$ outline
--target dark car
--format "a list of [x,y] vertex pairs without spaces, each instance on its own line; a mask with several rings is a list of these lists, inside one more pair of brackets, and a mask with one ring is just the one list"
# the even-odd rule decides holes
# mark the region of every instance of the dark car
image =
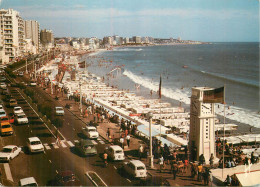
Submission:
[[143,186],[171,186],[167,179],[161,176],[152,176],[150,177],[145,178],[147,179],[141,179],[140,182],[140,184],[138,185]]
[[60,172],[60,173],[56,175],[55,180],[55,185],[60,186],[81,186],[81,184],[77,177],[75,175],[72,171],[64,171]]
[[75,144],[75,150],[79,152],[81,156],[95,155],[97,154],[97,150],[95,146],[91,140],[81,140]]

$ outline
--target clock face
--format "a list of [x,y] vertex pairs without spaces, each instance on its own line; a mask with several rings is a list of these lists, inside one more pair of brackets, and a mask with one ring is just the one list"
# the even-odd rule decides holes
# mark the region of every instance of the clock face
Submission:
[[209,103],[203,103],[201,107],[201,113],[204,114],[212,114],[212,105]]

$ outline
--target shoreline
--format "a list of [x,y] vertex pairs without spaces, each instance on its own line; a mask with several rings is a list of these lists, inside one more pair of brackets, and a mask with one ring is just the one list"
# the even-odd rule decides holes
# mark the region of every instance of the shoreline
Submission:
[[[226,123],[233,123],[238,125],[238,130],[233,134],[237,134],[237,133],[241,134],[250,133],[250,127],[252,127],[254,133],[260,133],[260,128],[251,126],[251,125],[244,123],[242,123],[238,121],[226,118]],[[142,93],[138,92],[133,90],[137,96],[144,96],[145,98],[146,99],[150,99],[155,97],[149,97],[149,90],[141,85],[141,87]],[[164,96],[162,96],[162,101],[168,100],[164,98],[167,98],[174,101],[169,103],[174,107],[178,106],[177,103],[181,102]],[[94,53],[87,54],[87,56],[92,56],[97,55],[97,57],[100,53],[101,52],[108,51],[104,49],[98,49],[93,52]],[[185,107],[185,111],[189,111],[189,106],[184,104],[183,105],[184,109]],[[223,116],[217,115],[221,122],[222,120],[223,122]],[[145,46],[127,46],[130,47],[147,47]],[[111,82],[106,80],[105,82],[107,83]],[[125,89],[119,87],[119,90]],[[122,47],[116,47],[119,48],[124,48],[124,46]],[[89,71],[91,72],[89,73],[95,73],[93,72]],[[155,93],[154,95],[156,95]],[[93,55],[90,55],[91,54]]]

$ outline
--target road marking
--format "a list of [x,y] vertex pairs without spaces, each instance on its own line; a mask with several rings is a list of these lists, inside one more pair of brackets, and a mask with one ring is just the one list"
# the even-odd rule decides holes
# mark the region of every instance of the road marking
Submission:
[[69,122],[68,125],[70,125]]
[[56,170],[57,175],[58,173],[58,171]]
[[79,140],[74,140],[75,143],[79,143]]
[[116,166],[112,166],[116,169],[117,170]]
[[51,162],[53,161],[49,160],[50,163],[53,163]]
[[71,141],[67,141],[67,143],[68,143],[70,147],[74,147],[75,146]]
[[31,132],[32,134],[32,129]]
[[101,144],[105,144],[105,142],[101,140],[99,141]]
[[61,141],[60,142],[61,146],[64,148],[66,148],[67,147],[64,142],[66,141],[63,140]]
[[132,181],[128,179],[127,179],[130,183]]
[[51,148],[46,142],[44,145],[47,150],[50,150]]
[[98,144],[95,140],[91,140],[94,145],[97,145]]
[[100,141],[102,139],[98,138],[96,139]]
[[14,182],[12,176],[9,164],[8,163],[4,163],[4,167],[6,175],[6,178],[11,181]]
[[52,143],[52,146],[56,149],[60,148],[54,143]]
[[75,128],[72,129],[75,131]]

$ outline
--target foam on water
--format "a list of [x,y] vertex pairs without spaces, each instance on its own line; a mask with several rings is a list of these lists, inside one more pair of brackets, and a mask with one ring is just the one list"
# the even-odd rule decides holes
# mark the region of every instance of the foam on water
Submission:
[[130,51],[141,51],[144,49],[138,48],[139,49],[133,48],[114,48],[113,51],[127,52]]
[[[226,118],[240,122],[246,124],[259,128],[260,128],[260,115],[247,109],[243,109],[238,107],[232,106],[226,106]],[[162,95],[171,99],[177,100],[182,102],[188,105],[190,104],[190,98],[189,98],[191,94],[189,91],[181,90],[177,88],[175,89],[162,87]],[[134,82],[146,88],[155,91],[153,92],[157,92],[159,87],[159,82],[153,82],[152,79],[145,77],[139,76],[135,74],[128,70],[126,70],[122,73],[125,75]],[[216,103],[215,108],[216,114],[221,115],[219,116],[224,116],[224,108],[222,104],[219,104],[220,107],[218,108]]]

